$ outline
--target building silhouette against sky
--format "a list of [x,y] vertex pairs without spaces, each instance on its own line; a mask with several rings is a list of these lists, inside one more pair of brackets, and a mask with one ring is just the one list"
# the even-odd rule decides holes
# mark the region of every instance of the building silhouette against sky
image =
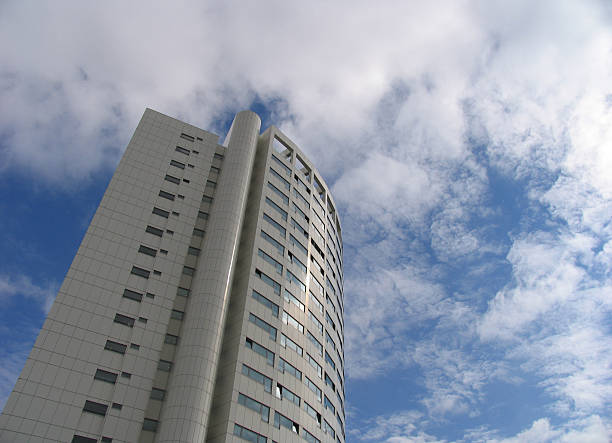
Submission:
[[273,126],[260,134],[261,119],[251,111],[242,111],[235,118],[223,146],[217,136],[147,108],[135,132],[95,214],[0,419],[0,442],[205,442],[245,441],[262,442],[345,442],[342,262],[341,228],[334,201],[316,168],[286,136]]

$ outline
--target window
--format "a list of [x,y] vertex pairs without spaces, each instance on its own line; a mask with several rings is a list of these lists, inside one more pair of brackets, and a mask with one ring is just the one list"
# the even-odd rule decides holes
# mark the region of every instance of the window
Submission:
[[105,416],[108,406],[104,404],[99,403],[88,400],[86,400],[83,409],[84,412],[88,412],[93,413],[99,415]]
[[224,159],[224,155],[223,154],[215,153],[213,158],[216,159],[222,160]]
[[152,388],[152,390],[150,396],[151,399],[163,401],[164,400],[166,391],[164,389]]
[[165,180],[176,184],[180,184],[180,179],[178,178],[167,174],[165,177]]
[[308,208],[310,208],[310,205],[307,199],[294,187],[292,192],[293,194],[297,199],[299,201],[303,204]]
[[333,330],[336,330],[336,326],[334,322],[331,317],[330,317],[328,312],[326,312],[325,315],[325,317],[327,324],[331,326]]
[[205,212],[201,211],[199,211],[198,214],[198,218],[200,218],[206,220],[209,218],[209,214]]
[[329,364],[335,371],[336,367],[335,363],[331,357],[328,353],[329,352],[325,351],[325,359],[328,364]]
[[324,419],[323,426],[324,432],[332,436],[332,438],[335,438],[335,432],[332,426],[325,420]]
[[114,409],[121,410],[122,408],[122,404],[116,403],[113,402],[112,404],[112,408]]
[[178,287],[177,291],[177,295],[186,297],[189,296],[190,290],[186,288],[180,287]]
[[246,346],[266,359],[269,365],[274,366],[274,360],[275,354],[266,348],[253,341],[253,340],[247,337],[246,340]]
[[305,385],[317,396],[319,402],[323,401],[322,400],[322,390],[313,382],[307,377],[305,377],[304,380]]
[[296,265],[302,272],[307,273],[307,267],[290,251],[288,251],[288,255],[291,262],[292,263]]
[[237,424],[234,424],[234,432],[233,430],[234,435],[239,437],[247,441],[254,443],[266,443],[268,439],[264,436],[254,432]]
[[266,196],[266,204],[267,204],[277,212],[280,214],[284,221],[287,221],[288,217],[288,213]]
[[310,310],[309,310],[308,314],[310,319],[312,322],[317,328],[320,334],[323,334],[323,325]]
[[158,275],[159,276],[161,275],[161,271],[155,270],[153,270],[154,275]]
[[279,384],[277,384],[276,393],[277,398],[283,399],[287,399],[295,404],[299,407],[301,403],[301,401],[300,397],[296,395],[296,394],[284,387]]
[[269,423],[269,416],[270,408],[263,404],[249,397],[248,397],[241,393],[239,393],[238,399],[238,403],[260,414],[262,421]]
[[130,379],[131,377],[131,373],[126,372],[122,372],[121,375],[124,378]]
[[279,306],[257,292],[257,291],[253,290],[252,293],[252,297],[256,299],[257,301],[265,306],[271,310],[273,316],[278,318],[279,312]]
[[131,343],[130,346],[131,349],[138,350],[140,349],[140,345],[133,343]]
[[163,217],[166,218],[170,217],[169,216],[169,212],[156,207],[154,207],[152,211],[152,213]]
[[163,360],[159,360],[158,365],[158,370],[165,372],[170,372],[172,368],[172,363],[171,361]]
[[163,255],[167,255],[168,253],[168,251],[164,249],[160,249],[159,252]]
[[326,338],[326,342],[330,344],[333,349],[336,350],[336,345],[332,338],[326,330],[325,333]]
[[282,225],[277,222],[271,217],[264,213],[263,216],[264,220],[271,224],[274,228],[278,230],[282,237],[285,238],[286,236],[286,230]]
[[177,310],[173,309],[171,312],[170,318],[173,319],[179,320],[183,320],[184,316],[184,312],[182,311]]
[[266,392],[271,393],[272,385],[272,379],[257,371],[243,364],[242,369],[242,374],[263,385]]
[[185,133],[181,133],[180,138],[190,141],[190,142],[194,142],[194,137],[186,134]]
[[217,183],[211,180],[207,180],[206,185],[207,187],[216,188]]
[[298,307],[301,311],[305,312],[305,305],[297,298],[286,289],[285,288],[284,295],[284,300],[293,304]]
[[290,167],[286,166],[283,162],[274,155],[272,155],[272,160],[275,161],[276,164],[281,167],[281,168],[286,175],[290,177],[292,172]]
[[186,155],[190,155],[190,151],[187,149],[183,148],[179,146],[176,146],[175,151]]
[[304,428],[302,428],[302,435],[304,439],[305,440],[309,443],[320,443],[322,442]]
[[128,346],[117,342],[116,342],[109,340],[107,340],[104,349],[119,353],[121,354],[125,354],[127,347]]
[[185,164],[177,161],[175,160],[171,160],[170,163],[171,166],[174,166],[181,169],[185,169]]
[[277,333],[277,329],[272,326],[263,320],[251,313],[249,315],[249,321],[262,329],[268,333],[271,339],[275,341],[276,339]]
[[127,298],[136,301],[141,302],[143,297],[144,296],[140,293],[127,289],[125,289],[123,295],[124,298]]
[[307,258],[308,254],[308,250],[291,234],[290,235],[290,243],[303,253]]
[[299,425],[290,419],[282,415],[278,412],[275,412],[274,425],[276,428],[280,429],[280,425],[288,429],[297,434],[299,433]]
[[204,195],[203,194],[202,201],[203,202],[208,203],[212,203],[213,199],[214,198]]
[[145,230],[148,233],[161,237],[163,236],[163,230],[156,228],[152,226],[148,225]]
[[335,392],[336,388],[335,387],[335,383],[334,383],[326,372],[324,375],[325,384],[328,386]]
[[178,343],[179,337],[175,335],[170,334],[166,334],[165,337],[164,343],[172,345],[177,345]]
[[304,402],[304,409],[312,418],[316,420],[320,427],[321,423],[321,414],[316,411],[312,406],[305,401]]
[[143,422],[143,426],[142,429],[146,431],[156,432],[157,430],[158,424],[159,422],[157,420],[145,418]]
[[273,288],[274,292],[278,295],[280,295],[280,284],[278,283],[274,280],[258,269],[256,269],[255,272],[256,275],[267,284]]
[[299,380],[302,380],[302,372],[292,365],[285,360],[279,357],[279,359],[278,370],[283,373],[287,372],[288,373],[292,375]]
[[286,204],[288,205],[289,203],[289,197],[286,195],[279,189],[270,182],[266,183],[270,189]]
[[307,215],[294,203],[293,203],[292,207],[293,209],[294,214],[295,213],[307,223],[309,222],[309,219]]
[[268,234],[264,231],[262,229],[261,233],[261,237],[263,238],[273,246],[274,246],[281,255],[284,255],[284,251],[285,249],[283,245]]
[[306,292],[306,288],[305,284],[290,271],[286,268],[286,278],[290,283],[294,283],[299,286],[302,292]]
[[308,231],[305,229],[292,217],[291,220],[291,224],[294,228],[297,231],[305,237],[308,238]]
[[285,179],[276,171],[272,168],[270,168],[270,172],[272,176],[273,176],[280,181],[287,190],[291,189],[290,188],[290,182]]
[[148,321],[148,319],[143,317],[139,317],[138,320],[140,322],[144,324],[146,324]]
[[193,276],[195,272],[195,268],[187,266],[184,266],[183,269],[182,273],[189,276]]
[[193,235],[197,237],[204,237],[205,233],[205,231],[200,229],[194,228],[193,231]]
[[157,252],[157,250],[143,245],[140,245],[138,252],[141,253],[154,257],[156,256]]
[[313,344],[317,349],[317,352],[318,350],[320,356],[323,356],[323,347],[321,343],[314,337],[310,331],[307,331],[307,336],[308,338]]
[[281,333],[281,338],[280,342],[281,346],[287,348],[287,347],[295,351],[298,355],[302,356],[303,354],[303,348],[296,343],[284,334]]
[[182,199],[186,198],[185,197],[184,195],[178,194],[177,193],[177,198]]
[[322,303],[317,299],[311,291],[309,294],[310,299],[317,308],[321,314],[324,312]]
[[125,325],[129,327],[133,327],[135,322],[135,319],[118,313],[116,313],[114,320],[115,323],[117,323]]
[[97,443],[97,439],[86,437],[78,435],[74,435],[72,441],[71,439],[71,443]]
[[191,247],[192,246],[188,247],[188,255],[197,256],[199,256],[201,251],[199,248]]
[[160,190],[158,195],[169,200],[174,201],[175,199],[175,195],[162,190]]
[[293,326],[297,330],[302,333],[304,332],[304,328],[302,324],[297,321],[294,317],[289,314],[284,310],[283,311],[282,316],[282,320],[285,324]]
[[100,369],[97,369],[95,375],[94,374],[94,379],[114,384],[116,383],[117,375],[118,374],[114,373]]
[[265,261],[275,267],[276,271],[279,275],[282,275],[283,266],[269,255],[262,250],[260,248],[258,251],[258,256],[262,258]]
[[310,354],[305,354],[307,355],[306,359],[309,363],[316,371],[319,378],[322,378],[322,368]]

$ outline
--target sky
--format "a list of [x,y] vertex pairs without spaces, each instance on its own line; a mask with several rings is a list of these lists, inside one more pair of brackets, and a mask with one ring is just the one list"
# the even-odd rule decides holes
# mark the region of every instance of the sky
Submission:
[[0,408],[6,401],[117,163],[146,106],[223,136],[234,113],[252,108],[290,137],[314,162],[332,190],[343,225],[348,442],[606,442],[612,439],[612,5],[607,1],[577,0],[326,2],[250,1],[169,2],[9,1],[0,2],[0,256]]

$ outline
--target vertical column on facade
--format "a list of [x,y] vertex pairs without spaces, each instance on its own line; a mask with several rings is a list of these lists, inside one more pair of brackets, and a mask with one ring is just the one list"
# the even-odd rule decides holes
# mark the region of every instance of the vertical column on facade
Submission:
[[163,407],[158,442],[204,442],[218,364],[225,321],[227,313],[233,276],[255,153],[261,124],[260,118],[254,112],[244,111],[236,115],[227,139],[227,149],[216,191],[214,205],[209,220],[200,260],[193,281],[180,341],[171,374],[168,395]]

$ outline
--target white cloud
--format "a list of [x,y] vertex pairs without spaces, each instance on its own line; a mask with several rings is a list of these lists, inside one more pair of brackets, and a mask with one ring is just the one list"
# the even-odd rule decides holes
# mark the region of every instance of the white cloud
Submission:
[[33,283],[30,277],[24,275],[20,275],[16,277],[5,275],[0,275],[0,300],[7,301],[12,297],[19,296],[33,299],[40,304],[40,308],[47,314],[56,296],[59,286],[56,282],[47,282],[42,286]]

